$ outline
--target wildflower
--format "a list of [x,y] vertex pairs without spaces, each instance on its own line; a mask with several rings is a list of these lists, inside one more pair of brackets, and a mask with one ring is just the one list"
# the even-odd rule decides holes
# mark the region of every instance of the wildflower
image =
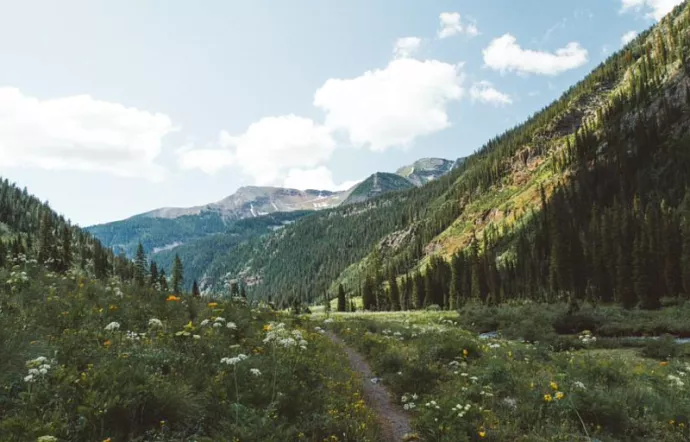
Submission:
[[111,438],[109,437],[105,439],[104,438],[103,442],[111,442]]
[[179,302],[181,298],[174,295],[170,295],[166,298],[166,302]]
[[335,321],[334,320],[333,318],[328,318],[324,320],[324,324],[329,324]]
[[480,438],[482,438],[486,437],[486,432],[484,431],[479,431],[478,434]]
[[209,308],[214,308],[218,306],[218,303],[214,302],[210,302],[207,304]]
[[233,322],[228,322],[226,326],[226,327],[230,329],[235,330],[237,329],[237,325]]
[[676,385],[674,386],[681,387],[685,385],[683,381],[677,376],[673,375],[668,375],[667,378],[670,381]]
[[222,327],[222,323],[218,322],[214,322],[213,327],[213,328],[217,328]]
[[193,335],[193,339],[197,340],[202,338],[201,337],[200,335],[195,335],[197,334]]
[[467,349],[463,349],[463,354],[466,358],[467,357],[469,353]]
[[558,390],[558,384],[556,382],[552,381],[550,382],[550,386],[554,391],[557,390]]
[[56,437],[48,435],[44,435],[46,436],[41,436],[37,438],[37,442],[57,442],[58,439]]
[[262,374],[260,370],[256,368],[252,368],[251,370],[250,368],[250,372],[253,376],[258,377],[262,375]]
[[209,324],[210,321],[207,319],[205,319],[201,321],[200,326],[203,327]]
[[669,363],[667,361],[663,361],[658,364],[662,367],[664,367],[668,365]]
[[105,348],[109,348],[111,345],[111,341],[109,340],[105,340],[107,341],[104,341],[103,345]]
[[148,322],[149,327],[163,327],[162,321],[156,318],[151,318]]
[[585,385],[580,381],[575,381],[573,384],[574,387],[584,390],[586,389]]
[[220,362],[229,365],[235,365],[242,361],[247,360],[248,356],[244,354],[239,354],[238,356],[234,357],[231,358],[227,357],[222,358]]
[[224,322],[222,323],[226,322],[226,319],[222,317],[216,317],[215,320],[215,322]]
[[550,394],[545,394],[544,397],[544,401],[549,402],[550,402],[554,399],[553,398]]
[[35,380],[35,379],[34,375],[30,374],[25,377],[24,376],[24,381],[28,383],[34,382]]
[[120,326],[121,325],[117,322],[110,322],[105,328],[106,331],[114,331],[119,330]]
[[555,396],[556,399],[559,400],[563,399],[565,395],[564,393],[559,391],[559,392],[556,393]]

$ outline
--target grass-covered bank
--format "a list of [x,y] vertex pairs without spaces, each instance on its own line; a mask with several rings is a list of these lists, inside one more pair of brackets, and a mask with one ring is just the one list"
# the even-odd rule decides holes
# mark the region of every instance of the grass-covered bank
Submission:
[[364,354],[377,372],[399,397],[401,405],[414,415],[414,428],[424,440],[437,441],[489,440],[496,441],[649,441],[683,441],[688,439],[688,417],[690,413],[690,362],[680,354],[661,360],[645,357],[642,349],[600,349],[597,340],[575,338],[582,344],[576,349],[555,351],[550,342],[530,343],[504,339],[480,339],[476,333],[464,330],[447,312],[400,313],[383,314],[353,314],[335,316],[329,325],[352,346]]
[[11,271],[0,270],[0,435],[3,442],[50,441],[268,441],[377,440],[377,427],[370,411],[362,400],[359,381],[353,375],[341,350],[320,333],[302,325],[298,318],[282,316],[265,309],[252,309],[238,303],[169,295],[113,281],[106,286],[74,273],[64,276],[48,273],[31,261],[18,263]]

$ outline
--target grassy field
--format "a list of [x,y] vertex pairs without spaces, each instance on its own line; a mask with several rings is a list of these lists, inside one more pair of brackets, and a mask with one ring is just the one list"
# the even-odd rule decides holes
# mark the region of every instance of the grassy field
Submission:
[[341,348],[300,318],[228,301],[174,296],[113,281],[106,286],[74,273],[65,277],[46,272],[31,262],[17,264],[11,271],[0,270],[0,440],[4,442],[183,441],[187,442],[234,441],[379,441],[379,434],[374,417],[362,398],[360,381],[350,370]]
[[[620,348],[588,331],[567,337],[575,341],[572,347],[560,347],[552,342],[533,342],[496,338],[480,338],[477,332],[464,329],[459,322],[457,312],[397,312],[393,313],[359,313],[330,315],[329,324],[350,345],[365,355],[379,375],[398,397],[401,405],[412,414],[415,431],[422,440],[433,441],[651,441],[685,441],[689,439],[688,420],[690,413],[690,362],[685,355],[687,346],[675,344],[672,339],[656,341],[651,345],[638,340],[636,348]],[[649,348],[666,350],[653,352]]]

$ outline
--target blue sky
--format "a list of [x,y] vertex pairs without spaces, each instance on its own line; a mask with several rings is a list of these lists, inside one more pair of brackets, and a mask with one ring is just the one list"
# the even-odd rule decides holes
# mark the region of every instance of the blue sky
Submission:
[[197,205],[219,200],[244,185],[284,185],[302,188],[341,188],[376,171],[392,171],[419,158],[433,156],[453,159],[471,154],[488,139],[518,123],[559,96],[636,33],[647,28],[680,0],[513,0],[460,1],[373,0],[215,1],[21,1],[0,0],[0,56],[0,175],[20,184],[80,225],[112,221],[158,207]]

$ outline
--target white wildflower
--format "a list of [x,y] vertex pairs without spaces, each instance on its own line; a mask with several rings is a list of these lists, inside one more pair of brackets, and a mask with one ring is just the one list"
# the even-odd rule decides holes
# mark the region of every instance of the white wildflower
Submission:
[[213,328],[217,328],[222,327],[222,323],[218,322],[214,322],[213,327]]
[[248,357],[248,356],[244,354],[240,354],[235,357],[225,357],[221,359],[221,363],[224,363],[228,365],[235,365],[249,358]]
[[580,381],[575,381],[573,384],[573,386],[579,389],[585,390],[586,388],[584,384]]
[[226,327],[230,329],[235,330],[237,329],[237,325],[233,322],[228,322],[226,326]]
[[335,321],[334,320],[333,318],[328,318],[324,320],[324,324],[329,324]]
[[201,336],[196,334],[194,334],[193,337],[193,339],[197,339],[195,340],[201,339]]
[[201,321],[200,326],[203,327],[209,324],[210,321],[207,319],[205,319]]
[[48,435],[44,435],[46,436],[41,436],[37,438],[37,442],[57,442],[58,440],[56,437]]
[[222,317],[216,317],[215,320],[215,322],[226,322],[226,319]]
[[149,327],[156,327],[160,328],[164,326],[163,325],[162,321],[156,318],[150,318],[148,322]]
[[117,322],[110,322],[105,328],[106,331],[114,331],[119,330],[120,326],[121,325]]
[[24,381],[28,383],[34,382],[35,380],[35,379],[34,375],[30,374],[25,377],[24,376]]
[[256,377],[258,377],[262,375],[261,371],[259,369],[255,368],[251,368],[250,371],[250,373]]

